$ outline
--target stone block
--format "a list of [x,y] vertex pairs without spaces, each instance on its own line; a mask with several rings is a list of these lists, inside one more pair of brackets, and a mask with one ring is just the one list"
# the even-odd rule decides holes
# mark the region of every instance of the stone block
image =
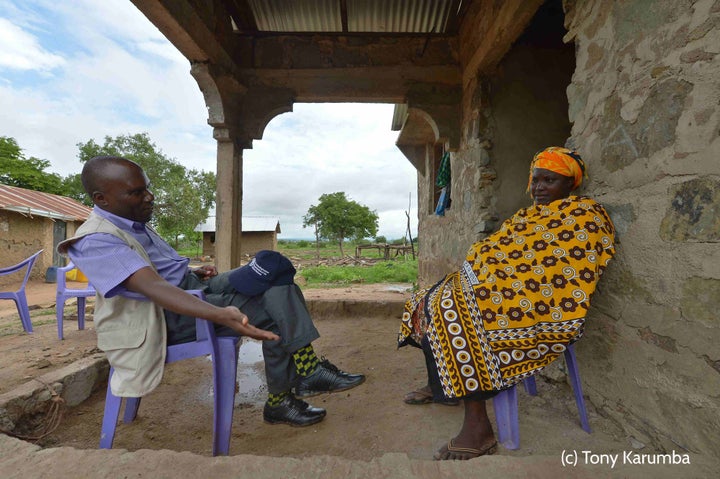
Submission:
[[660,237],[666,241],[681,241],[716,242],[720,241],[720,181],[712,178],[697,178],[675,186],[670,193],[672,200],[661,223],[659,230]]
[[607,210],[615,227],[616,233],[616,240],[620,240],[623,235],[626,234],[631,225],[633,224],[637,217],[633,205],[628,203],[626,204],[617,204],[619,205],[603,203]]
[[639,158],[645,158],[666,147],[670,146],[675,142],[677,125],[684,108],[686,98],[692,89],[692,84],[683,80],[669,79],[653,85],[647,98],[640,109],[637,119],[631,122],[624,119],[621,114],[622,102],[617,93],[607,100],[600,129],[600,133],[603,138],[602,151],[602,162],[610,172],[625,168]]
[[717,309],[720,302],[720,279],[711,278],[691,277],[684,282],[680,304],[684,317],[692,321],[697,321],[708,327],[712,327],[717,328],[720,323],[720,319],[717,314]]
[[483,220],[476,223],[473,230],[477,234],[494,232],[497,227],[497,220]]

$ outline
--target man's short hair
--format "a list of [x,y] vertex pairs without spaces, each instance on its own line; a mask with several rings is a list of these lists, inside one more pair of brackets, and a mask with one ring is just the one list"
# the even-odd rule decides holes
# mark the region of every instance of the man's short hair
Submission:
[[84,166],[81,173],[81,181],[84,189],[91,198],[94,192],[101,190],[100,184],[106,177],[106,170],[109,166],[114,165],[127,164],[129,163],[136,164],[130,160],[121,157],[105,155],[94,157],[87,161]]

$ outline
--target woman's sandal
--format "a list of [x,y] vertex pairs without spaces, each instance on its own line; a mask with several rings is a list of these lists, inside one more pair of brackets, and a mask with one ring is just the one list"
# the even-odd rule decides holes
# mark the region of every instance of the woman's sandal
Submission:
[[406,394],[404,398],[404,403],[412,405],[420,405],[433,403],[450,406],[457,406],[461,402],[457,399],[446,399],[442,401],[434,401],[432,393],[427,386]]
[[[485,455],[492,455],[497,451],[498,445],[497,441],[496,441],[482,449],[483,450],[472,448],[454,446],[453,439],[450,439],[447,445],[440,449],[433,457],[434,460],[466,460]],[[450,453],[462,455],[459,457],[447,457]]]
[[407,393],[404,398],[404,402],[407,404],[416,405],[428,404],[433,402],[433,396],[431,392],[427,391],[423,388]]

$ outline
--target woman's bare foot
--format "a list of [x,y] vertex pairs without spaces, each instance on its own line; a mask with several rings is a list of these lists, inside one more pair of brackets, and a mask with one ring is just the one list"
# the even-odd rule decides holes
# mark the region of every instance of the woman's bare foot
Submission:
[[434,460],[465,460],[484,455],[489,455],[495,453],[497,449],[497,443],[487,413],[484,400],[478,400],[464,399],[465,413],[462,427],[458,435],[452,439],[434,455]]

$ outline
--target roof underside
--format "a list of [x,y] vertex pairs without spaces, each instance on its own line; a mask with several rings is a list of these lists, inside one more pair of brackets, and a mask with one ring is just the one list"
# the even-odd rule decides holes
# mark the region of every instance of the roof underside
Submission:
[[260,33],[327,33],[350,34],[354,33],[405,34],[453,34],[457,33],[459,13],[463,7],[463,0],[225,0],[237,32],[243,34],[256,35]]

